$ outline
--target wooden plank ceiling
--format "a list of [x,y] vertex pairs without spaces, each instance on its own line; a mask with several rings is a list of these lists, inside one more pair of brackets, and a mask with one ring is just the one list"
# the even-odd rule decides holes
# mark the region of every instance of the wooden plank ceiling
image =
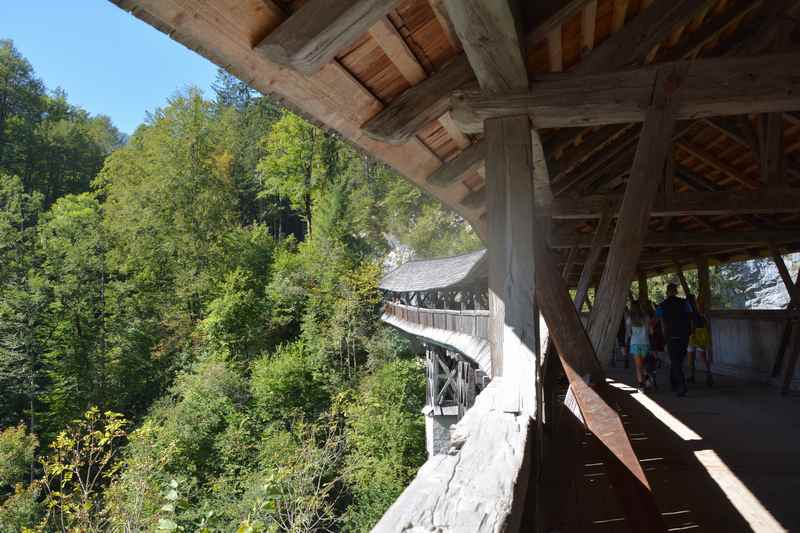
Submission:
[[[474,89],[478,86],[442,0],[111,0],[121,7],[323,127],[335,130],[459,213],[484,236],[486,222],[483,161],[485,154],[480,132],[464,133],[451,112],[451,94],[458,89]],[[720,262],[767,254],[770,241],[786,251],[800,251],[800,109],[766,114],[687,119],[676,124],[671,161],[653,210],[639,270],[654,273],[674,267],[675,262],[691,265],[701,255]],[[549,73],[588,74],[617,71],[670,61],[745,56],[796,50],[800,33],[786,14],[798,12],[798,0],[541,0],[521,3],[529,79],[548,79]],[[640,129],[638,123],[540,130],[555,198],[552,246],[561,252],[565,263],[570,248],[577,245],[576,262],[582,262],[602,210],[624,191]],[[572,272],[568,283],[576,285],[579,272]]]

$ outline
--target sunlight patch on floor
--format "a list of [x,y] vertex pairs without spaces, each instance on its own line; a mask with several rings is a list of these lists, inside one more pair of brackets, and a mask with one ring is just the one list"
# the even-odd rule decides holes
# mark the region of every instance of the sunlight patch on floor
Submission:
[[755,532],[782,532],[787,531],[772,515],[746,486],[727,466],[714,450],[709,449],[693,452],[696,457],[733,505]]
[[635,392],[631,397],[639,403],[675,433],[684,440],[688,441],[695,440],[702,440],[702,437],[675,417],[653,400],[645,394],[637,393],[636,389],[625,384],[607,378],[607,382],[612,386],[618,389],[628,392]]

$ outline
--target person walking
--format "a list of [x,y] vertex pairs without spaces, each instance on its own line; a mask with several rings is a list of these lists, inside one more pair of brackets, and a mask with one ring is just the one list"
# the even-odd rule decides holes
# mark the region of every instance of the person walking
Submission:
[[694,383],[696,360],[697,358],[701,359],[704,365],[706,373],[706,384],[709,388],[713,386],[713,377],[711,369],[712,360],[710,350],[710,336],[708,328],[708,320],[705,314],[705,305],[701,297],[696,302],[693,320],[693,331],[689,339],[688,352],[690,367],[690,375],[689,382]]
[[647,385],[648,375],[645,369],[645,359],[649,354],[650,349],[649,342],[649,335],[650,331],[649,322],[646,315],[640,307],[639,302],[632,302],[629,318],[631,332],[630,343],[630,353],[634,362],[638,390],[643,393]]
[[656,313],[661,322],[670,360],[670,381],[672,389],[679,396],[686,396],[687,388],[683,367],[687,352],[688,343],[691,332],[693,310],[686,300],[677,296],[677,285],[670,283],[666,286],[667,298],[658,307]]

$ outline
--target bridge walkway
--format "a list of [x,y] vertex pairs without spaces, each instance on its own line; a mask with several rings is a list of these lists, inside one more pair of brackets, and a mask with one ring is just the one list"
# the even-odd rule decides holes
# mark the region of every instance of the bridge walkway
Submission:
[[[796,450],[800,437],[800,394],[780,397],[772,386],[745,382],[734,377],[718,376],[714,389],[695,384],[686,398],[679,398],[665,390],[644,395],[635,390],[632,370],[610,369],[614,406],[620,413],[631,441],[651,484],[657,504],[670,531],[709,532],[747,532],[800,531],[800,511],[796,496],[800,490],[800,453]],[[546,531],[596,531],[605,533],[630,531],[610,482],[606,465],[609,459],[604,447],[591,433],[587,433],[570,413],[562,409],[552,434],[553,460],[546,465],[540,499]],[[534,509],[536,494],[530,494],[526,509]],[[533,516],[526,516],[525,522],[532,523]]]

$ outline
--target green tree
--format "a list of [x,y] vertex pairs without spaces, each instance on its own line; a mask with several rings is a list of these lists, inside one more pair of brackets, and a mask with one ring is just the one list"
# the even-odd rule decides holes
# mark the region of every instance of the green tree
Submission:
[[421,411],[424,404],[424,376],[419,361],[403,359],[388,363],[364,379],[354,396],[346,405],[347,421],[346,439],[349,447],[345,460],[344,476],[354,499],[345,516],[347,529],[353,531],[365,531],[370,530],[411,480],[426,457],[424,420]]
[[107,521],[102,504],[102,487],[114,479],[121,465],[117,458],[122,439],[126,436],[125,427],[127,423],[122,415],[108,411],[104,413],[93,407],[88,410],[81,419],[74,420],[67,429],[61,432],[52,443],[50,453],[41,461],[44,472],[42,482],[45,489],[45,502],[47,513],[44,521],[50,529],[60,531],[104,531]]
[[257,416],[266,422],[282,422],[288,428],[293,420],[302,419],[313,421],[328,407],[329,399],[324,384],[316,374],[309,360],[302,343],[295,343],[279,347],[274,355],[264,357],[256,362],[253,367],[251,382],[251,392]]
[[41,207],[41,195],[25,193],[20,178],[0,173],[0,385],[4,393],[0,396],[0,425],[15,424],[27,413],[31,428],[34,429],[34,413],[37,407],[36,403],[41,386],[42,326],[44,311],[48,302],[41,277],[37,271],[39,257],[36,249],[35,226]]
[[105,297],[109,274],[106,267],[106,240],[102,224],[102,213],[99,203],[87,193],[79,195],[68,195],[57,200],[38,225],[40,252],[43,258],[40,269],[51,297],[45,320],[49,334],[44,342],[45,367],[50,383],[44,399],[52,427],[59,428],[82,413],[91,405],[104,405],[108,396],[106,359],[106,324]]
[[263,141],[265,149],[265,156],[257,166],[262,180],[264,194],[287,198],[292,207],[302,213],[307,225],[309,234],[311,232],[313,204],[316,194],[324,189],[329,175],[327,171],[325,155],[330,153],[330,145],[336,141],[322,131],[291,112],[285,112],[280,120],[274,125]]
[[13,426],[0,431],[0,497],[7,491],[11,490],[16,484],[25,480],[29,481],[32,474],[32,468],[35,458],[35,453],[38,446],[38,440],[35,435],[28,433],[24,425],[21,424],[15,427]]

